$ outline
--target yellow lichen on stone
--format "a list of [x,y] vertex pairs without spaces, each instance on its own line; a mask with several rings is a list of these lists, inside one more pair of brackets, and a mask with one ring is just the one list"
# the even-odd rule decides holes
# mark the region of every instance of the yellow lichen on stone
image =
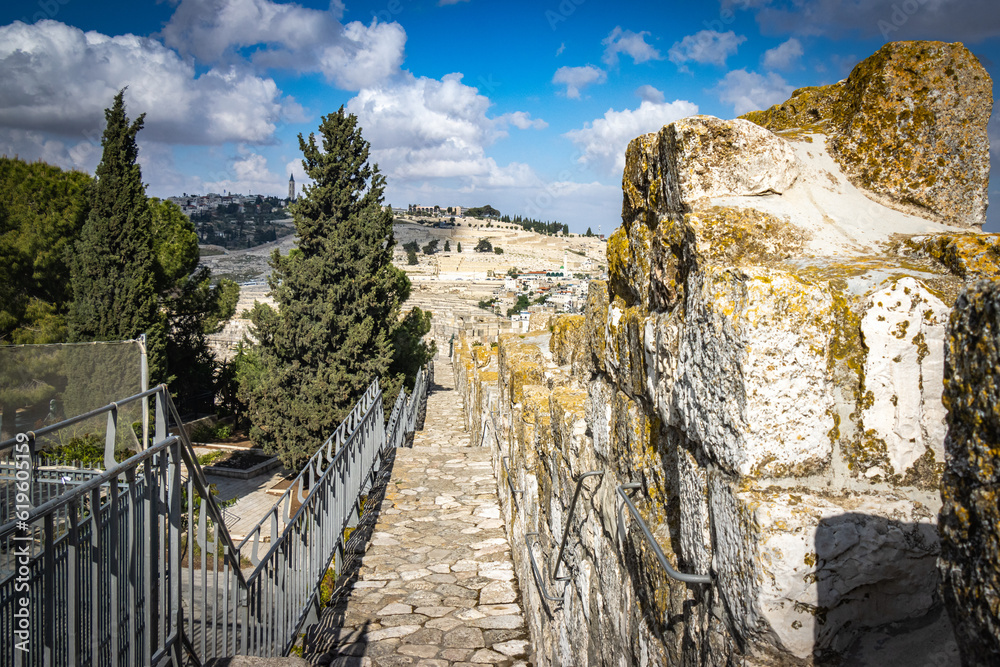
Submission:
[[698,252],[707,259],[715,262],[739,265],[748,264],[765,264],[798,255],[807,239],[804,232],[785,221],[758,210],[750,208],[735,208],[715,206],[686,215],[684,220],[696,231]]
[[[923,41],[890,43],[856,66],[844,84],[840,102],[834,106],[833,125],[837,128],[829,143],[830,150],[854,184],[887,199],[907,210],[908,206],[943,222],[978,228],[985,219],[989,156],[986,125],[992,104],[991,78],[963,44]],[[961,77],[947,75],[956,68],[965,70]]]
[[609,307],[609,295],[607,282],[592,280],[588,286],[588,294],[586,308],[585,341],[589,343],[590,350],[596,365],[597,370],[603,371],[605,367],[606,343],[606,325]]
[[843,90],[843,82],[825,86],[805,87],[794,90],[788,101],[773,106],[766,110],[749,112],[739,117],[755,123],[782,136],[790,139],[799,138],[808,133],[827,133],[836,106]]
[[621,297],[629,305],[640,303],[648,303],[651,233],[646,225],[635,225],[628,231],[624,226],[617,229],[608,240],[607,247],[609,286],[611,295]]
[[552,336],[550,340],[550,347],[555,363],[565,365],[573,363],[583,351],[585,347],[584,337],[586,318],[582,315],[575,315],[563,314],[555,317],[552,323]]
[[1000,234],[940,234],[929,236],[911,237],[893,245],[891,250],[905,256],[930,257],[939,262],[953,274],[963,279],[990,278],[1000,277]]

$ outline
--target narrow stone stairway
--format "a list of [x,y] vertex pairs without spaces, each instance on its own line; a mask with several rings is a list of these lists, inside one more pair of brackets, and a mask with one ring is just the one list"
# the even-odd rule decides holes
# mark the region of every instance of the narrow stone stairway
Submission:
[[424,429],[415,433],[412,449],[398,449],[369,547],[349,588],[324,611],[319,624],[310,630],[304,657],[313,665],[392,667],[411,665],[418,667],[481,666],[524,667],[530,664],[531,649],[500,511],[488,447],[480,447],[464,429],[461,396],[455,391],[452,363],[440,354],[435,361],[435,378],[429,392]]

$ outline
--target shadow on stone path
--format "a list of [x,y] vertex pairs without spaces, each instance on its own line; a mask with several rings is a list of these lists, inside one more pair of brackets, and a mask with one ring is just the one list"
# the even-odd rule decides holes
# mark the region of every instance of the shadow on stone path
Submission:
[[500,513],[489,449],[477,446],[464,429],[461,397],[455,390],[451,362],[440,356],[435,360],[435,383],[429,392],[424,430],[416,432],[412,449],[397,449],[369,545],[358,568],[349,569],[342,593],[324,612],[319,624],[309,631],[304,655],[313,665],[392,667],[411,665],[418,667],[481,666],[522,667],[529,664],[530,647],[508,545]]

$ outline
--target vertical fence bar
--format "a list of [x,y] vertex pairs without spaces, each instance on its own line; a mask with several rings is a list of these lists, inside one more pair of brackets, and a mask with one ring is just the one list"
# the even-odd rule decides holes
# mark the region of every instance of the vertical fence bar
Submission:
[[78,607],[80,600],[79,590],[81,585],[79,571],[79,501],[75,498],[70,501],[68,517],[69,525],[68,546],[67,551],[68,565],[67,574],[68,578],[67,595],[67,637],[68,667],[76,667],[81,651],[79,628]]

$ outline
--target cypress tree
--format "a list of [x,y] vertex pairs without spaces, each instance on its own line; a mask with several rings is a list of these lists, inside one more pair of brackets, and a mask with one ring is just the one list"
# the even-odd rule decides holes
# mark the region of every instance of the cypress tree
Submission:
[[259,307],[253,312],[262,374],[250,400],[251,436],[292,468],[302,464],[334,430],[374,378],[380,378],[387,399],[397,394],[403,377],[389,372],[401,305],[409,295],[409,280],[391,262],[394,245],[391,211],[382,208],[385,179],[368,161],[369,145],[363,138],[355,116],[340,110],[323,118],[319,128],[319,143],[314,132],[306,140],[298,136],[305,171],[313,182],[292,207],[299,248],[283,258],[277,250],[272,256],[270,284],[279,312]]
[[137,132],[143,127],[145,113],[130,123],[126,115],[122,89],[115,97],[111,108],[105,110],[106,124],[102,139],[103,155],[95,173],[96,183],[92,190],[90,211],[70,259],[73,298],[68,319],[70,340],[83,341],[131,339],[148,332],[150,376],[158,379],[162,370],[163,326],[158,313],[154,265],[153,239],[150,212],[138,162]]

